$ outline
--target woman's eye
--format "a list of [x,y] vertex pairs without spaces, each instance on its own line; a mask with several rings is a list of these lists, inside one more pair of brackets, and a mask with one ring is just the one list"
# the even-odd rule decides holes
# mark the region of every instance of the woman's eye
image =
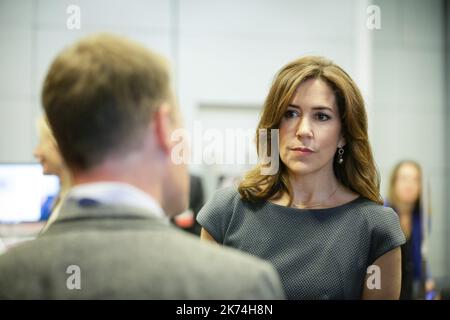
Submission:
[[321,121],[326,121],[330,119],[331,117],[328,115],[324,113],[319,113],[316,115],[318,120]]
[[297,116],[298,116],[298,112],[297,112],[293,110],[287,110],[284,115],[286,119],[287,118],[293,118]]

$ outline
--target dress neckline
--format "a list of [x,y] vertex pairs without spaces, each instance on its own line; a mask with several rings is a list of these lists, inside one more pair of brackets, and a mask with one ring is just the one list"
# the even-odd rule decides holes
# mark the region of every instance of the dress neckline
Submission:
[[356,198],[340,205],[334,207],[324,208],[302,208],[288,207],[283,205],[277,204],[274,203],[266,199],[266,203],[270,205],[270,206],[291,210],[298,212],[307,213],[313,213],[322,212],[333,211],[341,209],[351,205],[364,198],[360,195],[359,194]]

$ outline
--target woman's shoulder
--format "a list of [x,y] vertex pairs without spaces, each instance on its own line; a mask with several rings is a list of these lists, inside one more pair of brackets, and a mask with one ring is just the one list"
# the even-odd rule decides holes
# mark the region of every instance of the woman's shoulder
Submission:
[[231,186],[216,190],[209,199],[200,211],[199,216],[207,215],[226,216],[232,214],[242,201],[242,200],[236,186]]
[[370,235],[371,251],[370,260],[370,264],[372,264],[380,257],[387,252],[405,243],[406,239],[400,225],[399,217],[393,209],[382,204],[364,198],[359,205],[359,211],[365,219],[365,225]]
[[229,205],[233,203],[241,201],[241,197],[238,191],[236,186],[232,185],[234,186],[230,186],[218,189],[214,192],[210,201],[214,203],[220,204]]
[[399,224],[399,218],[395,211],[391,208],[361,196],[355,203],[353,207],[353,210],[364,217],[369,226],[376,227],[387,227],[391,225],[395,225]]
[[370,215],[390,215],[395,214],[394,210],[390,207],[385,205],[366,198],[362,196],[359,196],[358,201],[356,201],[356,206],[360,209],[364,210]]
[[216,190],[210,199],[206,203],[197,215],[197,220],[200,225],[208,231],[208,232],[217,242],[222,243],[225,237],[225,233],[228,228],[233,216],[235,213],[240,201],[242,201],[236,187],[227,187]]

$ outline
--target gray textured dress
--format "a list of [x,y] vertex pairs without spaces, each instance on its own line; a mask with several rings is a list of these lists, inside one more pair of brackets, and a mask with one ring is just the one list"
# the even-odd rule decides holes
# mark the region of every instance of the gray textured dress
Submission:
[[274,204],[267,201],[253,203],[242,200],[236,189],[231,187],[217,191],[213,197],[198,214],[197,221],[220,243],[260,257],[271,262],[280,274],[281,280],[288,299],[360,299],[367,269],[379,257],[404,243],[405,238],[400,226],[398,216],[391,208],[387,208],[361,197],[338,207],[326,209],[297,209]]

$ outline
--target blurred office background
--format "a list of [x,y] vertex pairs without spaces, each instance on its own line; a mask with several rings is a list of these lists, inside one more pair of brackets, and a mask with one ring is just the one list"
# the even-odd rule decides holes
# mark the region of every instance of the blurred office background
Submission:
[[[0,162],[33,162],[32,150],[38,141],[35,120],[41,112],[40,92],[45,74],[54,56],[64,47],[84,35],[99,31],[108,31],[126,35],[167,56],[172,63],[176,91],[187,129],[192,131],[196,120],[204,129],[255,128],[260,108],[276,71],[287,62],[299,56],[312,54],[326,56],[347,70],[360,86],[367,103],[371,141],[382,178],[382,193],[386,195],[387,181],[394,164],[404,158],[417,160],[423,167],[431,192],[432,216],[432,230],[429,246],[429,258],[432,272],[437,281],[448,283],[450,274],[450,131],[450,40],[450,1],[440,0],[342,0],[338,1],[276,0],[115,0],[68,0],[0,0]],[[203,178],[207,199],[217,186],[217,178],[237,175],[249,166],[217,166],[193,164],[190,171]],[[66,23],[70,14],[66,10],[71,5],[79,6],[81,21],[80,29],[68,29]],[[368,29],[367,22],[373,12],[367,9],[372,5],[379,6],[381,29]]]

